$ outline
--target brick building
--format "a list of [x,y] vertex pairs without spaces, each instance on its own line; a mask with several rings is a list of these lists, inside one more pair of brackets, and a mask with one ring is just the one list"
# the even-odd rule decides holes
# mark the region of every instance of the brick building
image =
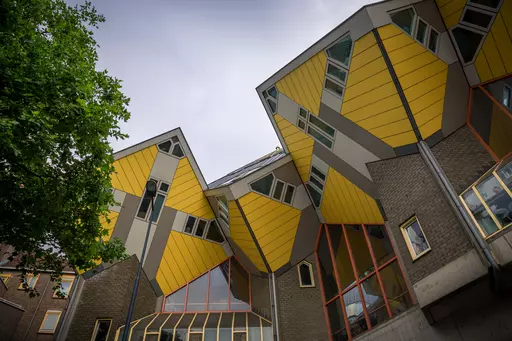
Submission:
[[[121,239],[132,258],[116,264],[103,264],[76,279],[72,293],[62,309],[62,317],[54,324],[54,340],[121,340],[130,292],[150,219],[151,228],[139,294],[130,330],[130,340],[417,340],[512,340],[512,329],[509,325],[512,248],[508,227],[512,226],[512,0],[388,0],[363,7],[256,88],[257,93],[283,146],[207,185],[180,128],[175,129],[116,153],[112,181],[117,205],[110,208],[109,237]],[[158,184],[153,217],[144,184],[151,180]],[[18,324],[15,336],[26,330],[26,311]],[[15,303],[16,288],[9,288],[5,297]],[[20,309],[31,310],[30,304],[22,305]]]

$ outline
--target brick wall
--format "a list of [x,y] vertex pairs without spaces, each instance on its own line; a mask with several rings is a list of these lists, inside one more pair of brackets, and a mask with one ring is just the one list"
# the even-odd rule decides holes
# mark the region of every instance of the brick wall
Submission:
[[458,195],[466,189],[495,164],[495,161],[466,125],[458,130],[440,142],[432,148],[432,151]]
[[[85,281],[73,319],[71,323],[67,340],[84,341],[90,341],[95,324],[97,318],[112,318],[112,323],[109,336],[108,341],[114,340],[116,330],[122,325],[124,325],[129,305],[133,284],[135,278],[138,265],[137,257],[133,256],[126,260],[114,265],[86,280]],[[154,312],[157,297],[152,288],[146,276],[143,271],[140,281],[135,308],[133,315],[133,320],[137,319],[150,314]]]
[[313,265],[313,270],[316,286],[313,288],[300,288],[297,270],[296,266],[294,266],[277,278],[276,283],[278,307],[280,340],[285,341],[305,340],[312,341],[318,340],[324,341],[329,339],[328,337],[326,321],[317,273],[315,256],[311,255],[305,259]]
[[38,332],[44,317],[47,310],[59,310],[63,311],[67,304],[68,299],[53,298],[53,289],[54,283],[50,281],[50,275],[46,273],[41,273],[35,287],[41,295],[31,298],[22,290],[17,290],[20,283],[20,272],[6,269],[2,269],[4,273],[11,273],[12,275],[7,284],[8,289],[4,295],[5,299],[20,305],[25,310],[18,323],[16,330],[10,341],[22,341],[28,329],[28,332],[25,341],[49,341],[53,339],[53,335],[49,334],[39,334]]
[[[404,261],[404,265],[413,284],[470,250],[472,246],[465,232],[458,222],[452,210],[430,172],[419,154],[401,157],[370,163],[368,167],[372,177],[378,188],[382,204],[387,215],[389,226],[397,242],[397,247]],[[416,214],[429,242],[432,250],[413,263],[399,227],[404,221]],[[443,149],[442,145],[438,150],[440,154]],[[453,149],[447,145],[448,150]]]
[[270,320],[271,318],[270,293],[269,290],[269,282],[268,278],[266,278],[254,275],[251,275],[251,285],[252,305],[253,311],[258,314]]

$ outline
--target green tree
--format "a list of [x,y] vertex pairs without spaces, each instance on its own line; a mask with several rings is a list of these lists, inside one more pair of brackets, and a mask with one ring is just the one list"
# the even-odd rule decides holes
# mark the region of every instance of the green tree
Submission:
[[105,215],[113,201],[110,178],[113,159],[108,138],[124,139],[118,124],[130,118],[127,109],[129,100],[121,91],[121,81],[95,68],[98,57],[93,32],[104,19],[90,3],[73,7],[60,0],[0,0],[0,244],[8,244],[16,248],[12,256],[26,272],[37,273],[37,269],[53,270],[53,279],[58,279],[64,267],[92,268],[98,260],[110,261],[124,257],[124,247],[119,240],[101,241],[108,232],[100,225],[99,218]]

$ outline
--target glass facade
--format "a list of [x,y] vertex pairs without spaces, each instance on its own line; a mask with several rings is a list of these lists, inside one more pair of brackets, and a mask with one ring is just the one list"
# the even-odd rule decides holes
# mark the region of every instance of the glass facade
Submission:
[[323,225],[321,229],[316,253],[328,324],[332,340],[350,340],[411,307],[413,303],[396,256],[384,225],[346,225]]

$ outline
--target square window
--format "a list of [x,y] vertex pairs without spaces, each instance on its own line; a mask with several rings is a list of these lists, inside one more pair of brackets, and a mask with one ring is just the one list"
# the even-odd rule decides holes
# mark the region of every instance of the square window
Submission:
[[462,17],[461,21],[471,26],[475,26],[477,28],[482,28],[486,30],[489,26],[493,18],[493,15],[489,13],[485,13],[479,10],[474,10],[467,7]]
[[39,333],[53,334],[55,331],[61,315],[62,311],[54,310],[47,310],[40,327],[39,329]]
[[307,119],[307,112],[308,114],[307,110],[303,109],[305,108],[300,107],[299,111],[299,115]]
[[23,282],[19,285],[18,289],[25,289],[24,286],[25,282],[29,289],[30,288],[34,288],[39,278],[39,275],[35,276],[30,274],[27,274]]
[[302,120],[299,119],[298,124],[299,128],[304,131],[306,127],[306,123]]
[[347,72],[341,68],[334,65],[335,64],[329,63],[327,65],[327,74],[328,74],[334,77],[341,82],[343,82],[343,84],[346,80]]
[[166,183],[162,182],[160,185],[160,191],[166,192],[167,193],[169,189],[170,185]]
[[413,260],[415,260],[422,256],[431,250],[430,246],[426,237],[417,218],[418,217],[413,217],[403,224],[401,226],[401,230],[410,253]]
[[[68,296],[74,281],[74,277],[72,276],[63,276],[61,280],[61,282],[60,289],[55,290],[53,296],[55,298],[67,298]],[[59,291],[62,296],[59,296]]]

